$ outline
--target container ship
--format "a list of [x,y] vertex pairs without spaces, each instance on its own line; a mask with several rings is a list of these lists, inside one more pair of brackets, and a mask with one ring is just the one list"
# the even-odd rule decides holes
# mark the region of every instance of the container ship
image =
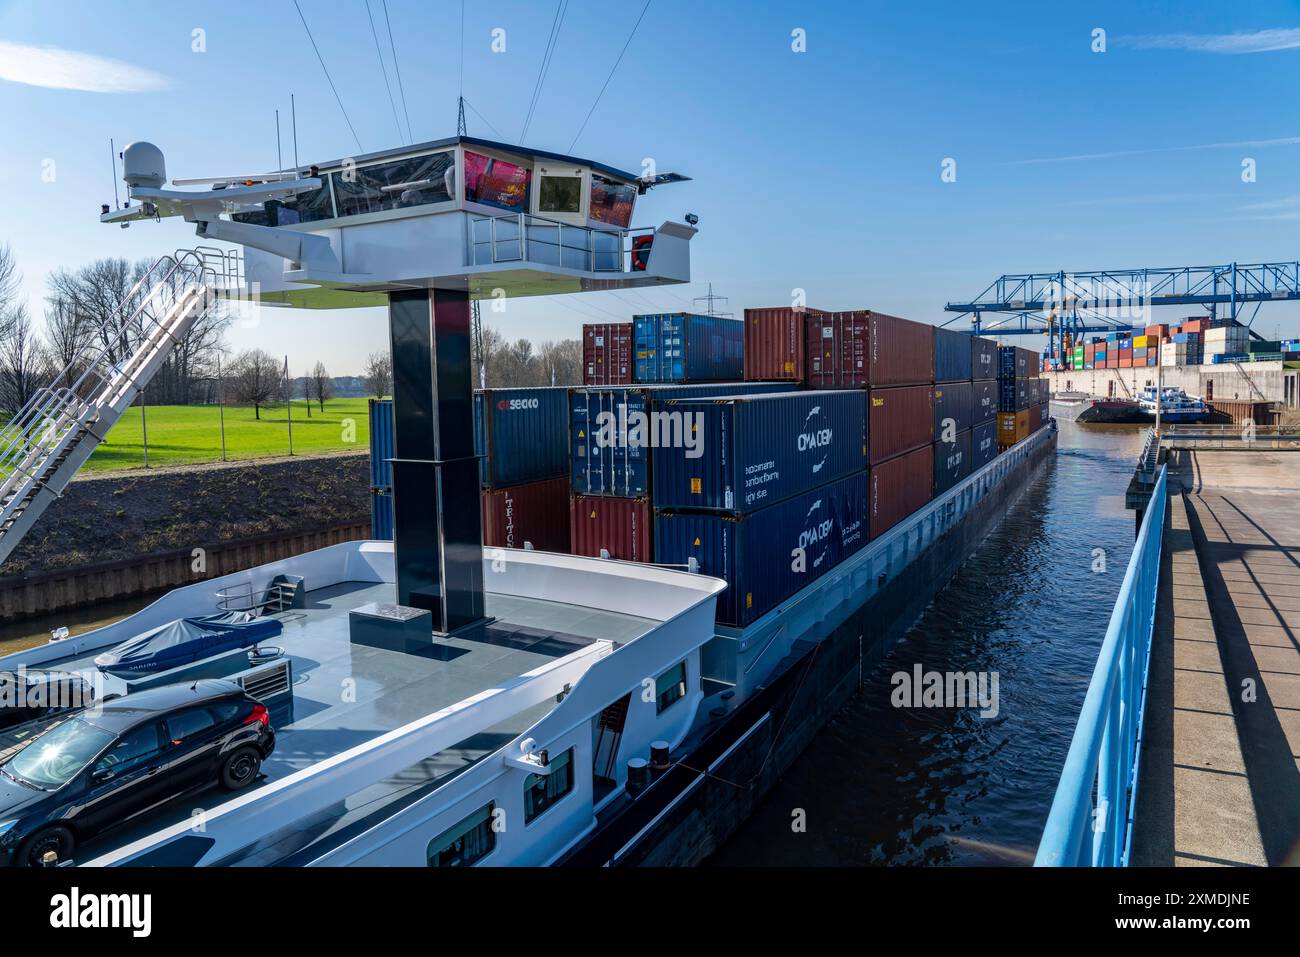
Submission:
[[[53,711],[5,733],[5,760],[63,775],[66,789],[90,793],[103,813],[15,811],[0,839],[5,864],[383,866],[696,864],[720,844],[977,546],[1055,449],[1055,434],[1035,353],[869,310],[752,309],[740,321],[685,314],[651,314],[583,329],[585,384],[555,389],[472,389],[468,346],[472,299],[687,283],[694,222],[631,227],[637,196],[685,178],[664,172],[648,179],[593,160],[461,136],[269,174],[167,184],[162,151],[136,142],[122,154],[130,205],[102,211],[106,224],[183,217],[203,239],[239,248],[197,247],[160,260],[129,296],[141,337],[132,357],[78,356],[66,388],[42,390],[1,434],[0,559],[31,528],[194,320],[257,282],[264,303],[317,309],[387,304],[394,366],[393,399],[372,405],[374,540],[345,543],[178,588],[121,622],[3,657],[0,673],[82,676],[104,713],[150,713],[184,733],[97,742],[73,768],[47,742],[105,734],[88,707]],[[225,790],[172,793],[161,767],[189,767],[193,784],[210,774]],[[211,701],[252,701],[248,718]],[[198,756],[198,740],[225,743]]]

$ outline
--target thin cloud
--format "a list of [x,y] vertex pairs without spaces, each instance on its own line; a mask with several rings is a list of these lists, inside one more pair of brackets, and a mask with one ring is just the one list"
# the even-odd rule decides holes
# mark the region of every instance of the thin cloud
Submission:
[[1005,165],[1031,165],[1112,159],[1164,153],[1222,149],[1255,148],[1300,144],[1300,135],[1282,138],[1174,146],[1141,148],[1128,150],[1027,159],[1008,161]]
[[1300,28],[1285,28],[1226,34],[1171,34],[1124,37],[1116,38],[1116,44],[1136,49],[1150,49],[1181,50],[1217,54],[1236,55],[1269,52],[1300,48]]
[[167,77],[121,61],[54,47],[40,47],[0,40],[0,80],[46,88],[106,93],[125,93],[152,92],[165,89],[170,85]]

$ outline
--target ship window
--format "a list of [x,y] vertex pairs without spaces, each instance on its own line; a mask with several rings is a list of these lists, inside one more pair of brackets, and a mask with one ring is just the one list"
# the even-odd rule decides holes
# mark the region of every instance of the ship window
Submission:
[[529,823],[572,791],[574,781],[572,766],[573,749],[571,748],[562,754],[550,760],[548,775],[531,774],[526,778],[524,796],[525,824]]
[[335,214],[333,198],[327,177],[322,176],[323,184],[320,188],[297,195],[285,201],[272,200],[265,203],[263,209],[233,214],[232,221],[273,227],[304,223],[333,218]]
[[330,174],[337,198],[338,216],[346,216],[446,202],[452,200],[454,153],[449,151],[359,168],[350,168]]
[[532,170],[519,165],[466,150],[464,154],[465,164],[465,201],[512,211],[524,211],[527,207]]
[[427,847],[427,862],[429,867],[464,867],[472,865],[492,852],[496,845],[496,832],[493,826],[495,805],[490,802],[436,837]]
[[541,175],[539,185],[539,213],[580,213],[582,180],[580,176],[572,175],[567,176]]
[[659,676],[656,680],[656,713],[661,713],[674,703],[684,697],[687,693],[686,670],[686,663],[683,661]]
[[636,186],[620,183],[596,174],[592,174],[591,181],[590,218],[595,221],[626,228],[630,223],[636,192]]

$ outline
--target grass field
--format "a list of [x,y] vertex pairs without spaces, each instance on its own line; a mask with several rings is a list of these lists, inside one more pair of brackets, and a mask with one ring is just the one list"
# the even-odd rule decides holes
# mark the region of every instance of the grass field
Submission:
[[[148,406],[145,411],[148,440],[148,463],[150,467],[222,460],[221,411],[217,406]],[[292,403],[293,450],[295,454],[348,450],[366,450],[369,446],[368,399],[328,399],[323,415],[316,405],[309,419],[304,401]],[[255,419],[252,407],[224,407],[226,459],[236,460],[289,454],[288,417],[284,404],[261,408],[260,421]],[[93,454],[81,471],[97,471],[143,467],[145,463],[141,411],[138,406],[128,410],[110,432],[105,442]]]

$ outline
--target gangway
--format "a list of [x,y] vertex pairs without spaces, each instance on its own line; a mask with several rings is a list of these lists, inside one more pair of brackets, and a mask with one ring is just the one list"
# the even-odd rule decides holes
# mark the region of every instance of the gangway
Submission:
[[53,499],[58,498],[78,470],[161,367],[195,322],[215,308],[231,263],[229,253],[199,247],[159,258],[139,279],[120,305],[126,320],[107,324],[65,366],[50,386],[40,388],[0,431],[0,562],[4,562]]

